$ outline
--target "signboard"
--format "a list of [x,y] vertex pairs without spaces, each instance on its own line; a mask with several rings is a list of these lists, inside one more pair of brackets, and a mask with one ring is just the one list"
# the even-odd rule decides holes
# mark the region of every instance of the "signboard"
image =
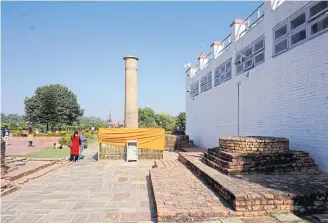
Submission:
[[126,145],[127,153],[127,162],[132,161],[138,161],[138,141],[127,141]]

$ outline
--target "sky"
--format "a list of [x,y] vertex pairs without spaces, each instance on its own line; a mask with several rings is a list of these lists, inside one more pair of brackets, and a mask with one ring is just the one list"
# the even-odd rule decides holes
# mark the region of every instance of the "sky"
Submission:
[[190,63],[195,66],[200,52],[200,46],[206,55],[211,51],[210,44],[217,40],[223,40],[230,32],[230,25],[234,19],[247,17],[261,2],[254,2],[1,2],[1,113],[24,114],[24,97],[33,95],[37,87],[49,84],[62,84],[68,87],[77,95],[79,103],[85,111],[84,116],[94,116],[107,119],[111,110],[112,120],[124,120],[124,56],[133,55],[138,57],[138,107],[152,107],[157,114],[162,112],[175,115],[185,110],[185,100],[186,94],[184,64]]

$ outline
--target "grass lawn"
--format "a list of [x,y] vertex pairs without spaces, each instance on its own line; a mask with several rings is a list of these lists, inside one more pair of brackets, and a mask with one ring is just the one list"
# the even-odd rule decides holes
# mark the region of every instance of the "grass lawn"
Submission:
[[22,157],[31,158],[63,158],[67,157],[70,153],[70,149],[66,147],[62,149],[56,149],[50,148],[43,150],[42,150],[38,152],[25,155],[21,155]]

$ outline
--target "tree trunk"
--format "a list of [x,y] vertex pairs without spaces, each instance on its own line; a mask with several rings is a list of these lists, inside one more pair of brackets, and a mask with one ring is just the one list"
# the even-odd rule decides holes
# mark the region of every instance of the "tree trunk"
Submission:
[[47,132],[49,131],[49,124],[48,123],[46,124]]

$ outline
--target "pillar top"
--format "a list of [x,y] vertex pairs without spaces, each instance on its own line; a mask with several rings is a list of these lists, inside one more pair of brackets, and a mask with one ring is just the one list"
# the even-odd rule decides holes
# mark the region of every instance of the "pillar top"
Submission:
[[122,59],[126,60],[129,59],[133,59],[138,60],[138,57],[134,56],[127,56]]

